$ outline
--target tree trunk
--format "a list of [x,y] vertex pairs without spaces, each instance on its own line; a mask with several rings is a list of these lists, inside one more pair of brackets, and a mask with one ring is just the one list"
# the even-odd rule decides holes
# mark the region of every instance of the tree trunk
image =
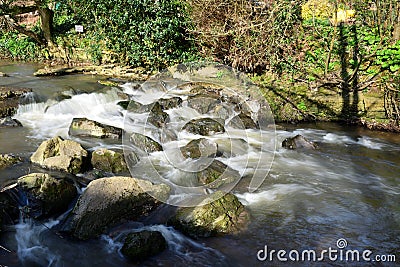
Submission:
[[52,45],[52,29],[54,12],[53,11],[46,7],[39,7],[38,9],[41,20],[41,28],[43,32],[43,35],[48,45]]
[[35,0],[35,6],[36,6],[40,16],[41,22],[41,29],[43,33],[44,39],[46,40],[47,44],[48,45],[52,45],[52,30],[54,13],[43,0]]

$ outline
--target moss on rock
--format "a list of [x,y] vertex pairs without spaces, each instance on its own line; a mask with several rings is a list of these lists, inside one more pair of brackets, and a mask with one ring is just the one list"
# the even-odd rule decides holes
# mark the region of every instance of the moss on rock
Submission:
[[173,225],[184,233],[192,237],[205,237],[226,234],[237,233],[245,227],[249,220],[249,216],[242,203],[238,200],[236,196],[230,193],[226,194],[221,191],[217,191],[213,196],[214,201],[204,205],[200,205],[194,208],[188,207],[180,208],[175,216],[171,221]]
[[122,254],[131,260],[138,261],[143,260],[149,257],[154,256],[166,249],[167,244],[165,239],[160,232],[156,231],[142,231],[140,232],[136,232],[128,234],[126,238],[123,246],[121,250]]
[[52,177],[48,174],[44,173],[33,173],[19,178],[17,183],[20,188],[28,193],[28,199],[32,199],[31,203],[40,201],[42,211],[40,215],[50,215],[57,212],[63,211],[67,209],[69,204],[77,195],[77,190],[74,185],[70,183],[63,179],[57,179]]
[[123,154],[110,150],[102,148],[97,150],[92,153],[91,163],[94,168],[108,172],[116,173],[127,172],[128,168],[126,162],[125,162]]

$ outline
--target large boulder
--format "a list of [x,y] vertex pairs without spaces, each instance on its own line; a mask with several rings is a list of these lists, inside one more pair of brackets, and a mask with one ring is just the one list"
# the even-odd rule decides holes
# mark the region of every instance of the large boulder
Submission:
[[128,234],[126,238],[123,246],[121,250],[121,253],[130,260],[137,261],[143,260],[149,257],[154,256],[166,249],[167,243],[165,239],[161,233],[157,231],[142,231],[140,232],[135,232]]
[[225,131],[224,126],[219,122],[213,119],[209,118],[202,118],[198,119],[194,119],[188,122],[183,128],[183,130],[185,130],[190,133],[197,134],[205,136],[208,136],[213,135],[219,133],[224,133]]
[[31,89],[25,88],[16,88],[4,87],[0,87],[0,118],[4,118],[5,117],[14,115],[19,105],[21,98],[28,93],[32,91]]
[[[101,178],[90,182],[86,189],[80,197],[74,208],[70,214],[69,219],[63,229],[73,234],[76,238],[83,239],[93,238],[103,233],[109,226],[119,222],[123,219],[129,219],[134,220],[153,211],[161,202],[158,200],[166,200],[169,195],[170,188],[163,184],[155,185],[148,181],[138,179],[129,177],[112,177],[108,178]],[[149,195],[157,196],[157,200]]]
[[170,221],[173,226],[187,235],[197,238],[202,237],[216,236],[216,235],[236,233],[243,229],[247,224],[249,220],[249,215],[242,204],[235,195],[229,193],[224,196],[225,192],[217,191],[213,197],[215,200],[205,205],[202,203],[195,207],[185,207],[178,209],[177,213]]
[[35,153],[30,158],[31,162],[38,164],[45,168],[60,170],[75,174],[84,171],[87,167],[88,156],[88,152],[78,143],[74,141],[70,140],[65,140],[60,137],[56,137],[42,142]]
[[6,117],[4,118],[0,118],[0,128],[17,127],[22,127],[22,123],[17,120],[10,117]]
[[238,171],[234,170],[218,160],[214,160],[208,167],[201,171],[197,173],[197,177],[199,182],[204,185],[208,184],[210,188],[217,188],[222,185],[234,182],[240,179],[240,175]]
[[16,164],[22,161],[23,160],[19,157],[13,156],[14,155],[4,154],[0,154],[0,169],[3,169]]
[[287,138],[282,142],[282,147],[284,148],[293,150],[298,149],[309,149],[313,150],[317,148],[317,145],[314,143],[305,138],[304,136],[300,135],[296,135],[295,137]]
[[126,162],[125,162],[123,154],[110,150],[103,148],[93,151],[91,161],[93,167],[99,170],[115,173],[128,172],[128,168]]
[[150,153],[158,151],[163,151],[163,149],[161,145],[157,142],[151,138],[147,136],[137,133],[133,133],[130,137],[130,142],[138,148],[143,151]]
[[94,137],[97,138],[105,138],[120,139],[122,136],[122,129],[115,127],[107,125],[91,120],[84,118],[74,118],[70,125],[69,131],[69,135],[74,136]]
[[188,158],[197,159],[201,157],[215,157],[217,154],[218,149],[218,145],[214,142],[210,140],[203,138],[199,138],[201,139],[196,139],[191,141],[186,145],[185,146],[180,148],[183,157]]
[[63,179],[57,179],[45,173],[31,173],[31,174],[20,177],[17,182],[19,188],[26,192],[28,200],[29,211],[33,213],[29,214],[34,217],[47,216],[51,215],[55,213],[65,211],[71,202],[77,195],[77,189],[73,184]]

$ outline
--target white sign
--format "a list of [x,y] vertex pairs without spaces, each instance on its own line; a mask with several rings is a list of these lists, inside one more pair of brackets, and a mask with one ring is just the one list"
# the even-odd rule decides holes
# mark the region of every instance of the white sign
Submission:
[[84,27],[81,25],[75,25],[75,31],[79,33],[82,33],[84,31]]

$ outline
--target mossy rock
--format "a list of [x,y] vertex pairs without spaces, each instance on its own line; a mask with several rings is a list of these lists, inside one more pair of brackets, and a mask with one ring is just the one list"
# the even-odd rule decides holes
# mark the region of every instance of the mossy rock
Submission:
[[164,126],[169,120],[169,115],[165,112],[163,110],[161,105],[157,102],[151,107],[151,108],[150,112],[147,118],[147,122],[148,122],[159,128]]
[[245,228],[249,220],[249,215],[242,203],[238,200],[236,196],[230,193],[226,194],[218,190],[213,196],[214,201],[204,205],[201,204],[196,207],[188,207],[180,208],[174,218],[169,222],[175,227],[187,235],[195,238],[237,233]]
[[69,130],[69,135],[74,136],[83,136],[99,138],[103,138],[120,139],[122,136],[122,129],[104,124],[84,118],[74,118],[71,123]]
[[156,255],[160,253],[166,249],[167,243],[165,239],[161,233],[157,231],[142,231],[140,232],[136,232],[128,234],[126,238],[123,246],[121,252],[124,256],[131,260],[136,261],[140,261]]
[[199,138],[201,139],[196,139],[191,141],[185,146],[180,148],[183,157],[188,158],[197,159],[201,157],[215,157],[217,154],[218,148],[217,144],[213,142],[210,140],[203,138]]
[[17,183],[20,188],[27,193],[28,197],[30,203],[40,203],[41,207],[41,211],[39,211],[39,215],[49,216],[55,213],[65,211],[68,207],[70,203],[77,195],[77,191],[76,187],[72,184],[63,179],[57,179],[52,177],[48,174],[44,173],[34,173],[21,177],[18,179]]
[[225,184],[228,184],[236,181],[240,179],[240,174],[235,170],[229,167],[225,164],[215,159],[208,167],[201,171],[197,173],[197,177],[199,182],[204,185],[209,185],[210,188],[217,188]]
[[229,126],[240,129],[258,129],[258,126],[251,117],[252,116],[248,113],[245,113],[241,112],[241,113],[232,118],[230,122],[228,124]]
[[157,142],[151,138],[141,134],[137,133],[133,133],[130,138],[130,142],[138,148],[145,152],[150,153],[158,151],[163,151],[163,149],[161,145]]
[[0,154],[0,169],[3,169],[9,167],[18,163],[22,162],[22,159],[20,157],[12,156],[14,155],[4,154]]
[[309,149],[313,150],[317,148],[317,145],[314,143],[305,138],[304,136],[300,135],[296,135],[295,137],[287,138],[282,142],[282,147],[288,149],[292,150],[299,149]]
[[179,107],[181,106],[183,101],[182,100],[180,97],[173,97],[171,98],[162,98],[158,100],[157,99],[157,103],[161,106],[162,110],[166,110]]
[[110,150],[102,148],[95,151],[92,154],[91,162],[93,167],[99,170],[102,170],[108,172],[117,173],[128,172],[128,168],[126,163],[125,162],[123,154]]
[[[130,177],[111,177],[107,178],[101,178],[90,182],[86,189],[79,198],[67,221],[61,229],[70,233],[78,239],[88,239],[96,237],[105,232],[107,228],[126,219],[135,220],[142,216],[146,215],[157,208],[159,205],[169,197],[170,189],[167,185],[163,184],[155,185],[148,181],[143,180]],[[157,199],[151,197],[156,195]]]
[[125,101],[120,101],[116,104],[118,105],[122,107],[122,108],[131,112],[137,113],[141,113],[148,112],[150,109],[149,105],[144,105],[140,103],[133,100],[123,100]]
[[189,96],[187,100],[188,106],[192,108],[201,114],[205,114],[212,110],[219,104],[222,102],[219,95],[215,94],[198,94],[193,96]]
[[74,141],[70,140],[65,140],[58,136],[51,139],[42,142],[34,154],[30,158],[31,162],[38,164],[45,168],[54,169],[64,171],[71,173],[76,174],[85,170],[89,168],[88,159],[88,152],[78,143]]
[[219,122],[213,119],[209,118],[203,118],[199,119],[194,119],[188,122],[183,128],[183,130],[185,130],[189,132],[190,133],[197,134],[205,136],[208,136],[220,133],[224,133],[225,131],[224,126]]

